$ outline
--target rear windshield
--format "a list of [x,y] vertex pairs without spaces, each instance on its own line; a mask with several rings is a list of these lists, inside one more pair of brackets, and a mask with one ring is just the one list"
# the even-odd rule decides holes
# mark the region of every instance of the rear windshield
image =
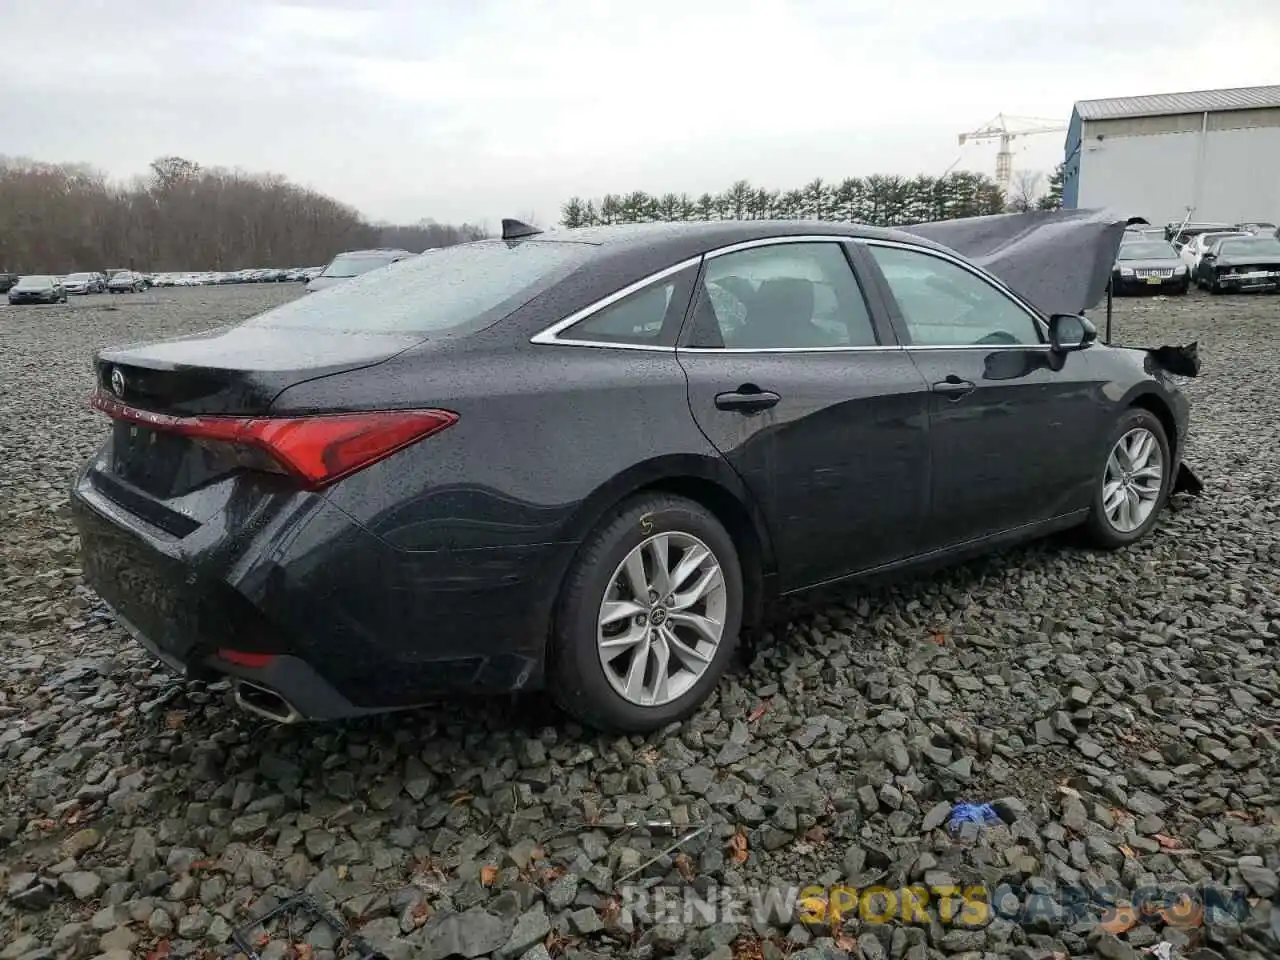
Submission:
[[247,321],[252,326],[397,333],[437,333],[477,323],[496,321],[565,277],[589,256],[593,246],[577,242],[526,241],[512,244],[495,239],[436,249],[289,302]]
[[329,278],[351,278],[380,267],[385,266],[393,261],[398,254],[374,254],[370,255],[339,255],[323,271],[322,276]]

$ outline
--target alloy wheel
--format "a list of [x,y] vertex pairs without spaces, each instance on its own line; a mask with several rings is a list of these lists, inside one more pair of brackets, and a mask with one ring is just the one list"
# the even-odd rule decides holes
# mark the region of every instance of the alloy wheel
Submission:
[[1114,446],[1108,458],[1104,475],[1102,496],[1103,512],[1109,524],[1119,533],[1131,533],[1143,526],[1157,508],[1163,487],[1165,467],[1163,452],[1160,443],[1151,431],[1143,427],[1137,427],[1124,434]]
[[705,542],[688,533],[666,532],[649,537],[629,552],[612,575],[598,614],[597,645],[604,674],[617,694],[633,705],[652,707],[665,705],[687,693],[711,665],[723,636],[728,595],[719,561]]

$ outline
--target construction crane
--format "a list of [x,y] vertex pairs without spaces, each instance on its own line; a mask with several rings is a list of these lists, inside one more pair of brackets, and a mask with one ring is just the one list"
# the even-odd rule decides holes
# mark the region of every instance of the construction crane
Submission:
[[1007,192],[1012,184],[1012,140],[1018,137],[1048,133],[1065,132],[1067,127],[1053,120],[1008,116],[1001,113],[976,130],[959,135],[958,142],[962,147],[966,142],[999,139],[1000,147],[997,157],[995,178],[998,185]]

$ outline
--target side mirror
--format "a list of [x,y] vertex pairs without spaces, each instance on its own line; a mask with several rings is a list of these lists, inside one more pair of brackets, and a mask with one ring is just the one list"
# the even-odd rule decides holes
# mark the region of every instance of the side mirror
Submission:
[[1097,330],[1093,323],[1084,316],[1070,314],[1054,314],[1049,321],[1049,336],[1051,348],[1056,352],[1063,353],[1082,350],[1093,344],[1097,339]]

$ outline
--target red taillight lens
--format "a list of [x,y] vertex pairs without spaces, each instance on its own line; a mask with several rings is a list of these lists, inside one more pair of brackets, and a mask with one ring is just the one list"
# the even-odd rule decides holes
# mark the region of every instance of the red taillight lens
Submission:
[[240,666],[250,668],[264,668],[272,664],[277,657],[272,654],[250,652],[224,648],[217,651],[217,656],[221,659]]
[[419,410],[317,415],[309,417],[269,417],[239,418],[215,416],[176,417],[132,408],[99,391],[92,396],[92,405],[114,419],[137,423],[155,430],[180,434],[205,443],[230,445],[240,451],[240,465],[292,473],[313,487],[335,482],[454,424],[459,416],[446,410]]

